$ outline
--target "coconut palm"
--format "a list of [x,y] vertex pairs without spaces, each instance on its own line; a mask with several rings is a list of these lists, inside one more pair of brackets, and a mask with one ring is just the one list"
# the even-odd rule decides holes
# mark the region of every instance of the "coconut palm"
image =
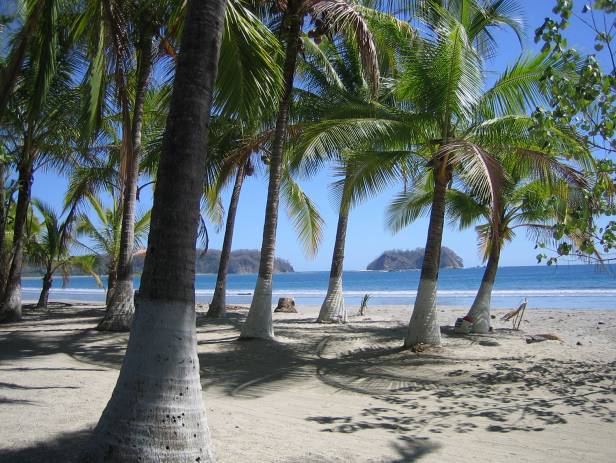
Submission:
[[[111,297],[116,280],[117,258],[119,251],[121,239],[121,222],[122,216],[119,206],[119,201],[112,198],[111,207],[105,207],[95,195],[87,195],[88,204],[94,213],[94,217],[83,213],[77,216],[74,232],[76,245],[97,258],[98,262],[106,262],[107,284],[107,300]],[[135,236],[133,253],[144,246],[149,229],[150,211],[140,214],[136,214],[134,229]]]
[[[474,321],[472,330],[477,333],[487,333],[490,328],[490,306],[491,294],[497,272],[500,254],[504,244],[514,238],[516,229],[525,228],[530,238],[535,240],[551,234],[555,223],[566,215],[567,205],[572,199],[579,199],[577,193],[584,184],[583,176],[556,153],[552,153],[552,158],[548,161],[535,164],[514,158],[503,159],[506,175],[500,190],[499,211],[492,210],[494,203],[491,198],[462,182],[458,182],[458,188],[451,186],[446,193],[446,213],[452,224],[464,229],[482,219],[486,222],[476,227],[481,252],[487,263],[479,289],[468,315]],[[430,212],[433,195],[434,180],[427,174],[422,180],[415,183],[412,189],[398,196],[388,210],[388,224],[395,231],[407,226],[421,216]],[[585,151],[581,143],[576,145],[574,140],[569,148],[576,151],[585,164],[592,164],[590,153]],[[496,223],[499,230],[492,231]]]
[[39,200],[33,200],[33,204],[43,218],[42,230],[27,247],[28,262],[43,267],[42,288],[36,308],[47,308],[50,288],[53,282],[53,275],[60,269],[66,282],[73,268],[78,267],[95,278],[98,284],[102,284],[94,270],[95,256],[70,256],[70,249],[73,238],[72,233],[73,223],[75,218],[74,211],[69,211],[63,220],[50,206]]
[[[357,151],[353,162],[357,173],[352,175],[356,184],[347,189],[352,197],[360,198],[393,182],[404,182],[408,175],[421,171],[424,166],[430,171],[434,185],[430,213],[430,222],[418,293],[405,345],[440,345],[440,333],[435,310],[437,280],[444,221],[446,192],[455,178],[472,184],[492,198],[496,210],[504,175],[495,153],[526,157],[540,164],[550,162],[546,152],[538,149],[546,143],[566,153],[577,135],[554,127],[550,137],[536,128],[533,118],[526,115],[527,109],[546,100],[540,81],[547,67],[556,63],[547,55],[520,59],[500,76],[491,88],[484,89],[483,82],[484,57],[479,50],[490,50],[483,42],[491,23],[483,21],[483,29],[474,28],[472,16],[452,14],[448,11],[436,9],[436,19],[430,25],[432,33],[417,46],[403,51],[401,59],[404,71],[391,87],[392,101],[355,110],[352,117],[324,120],[316,127],[306,148],[307,156],[320,156],[324,153],[372,143],[373,149],[365,152]],[[345,108],[341,106],[338,113],[344,115]]]
[[[224,161],[213,168],[217,178],[206,194],[209,204],[214,205],[223,187],[234,179],[227,215],[227,220],[214,294],[207,313],[207,317],[222,317],[225,311],[226,299],[226,278],[231,250],[234,225],[241,188],[246,177],[253,175],[256,168],[268,169],[269,158],[263,154],[269,147],[272,131],[267,123],[258,131],[245,127],[242,137],[237,123],[221,121],[221,117],[215,117],[210,130],[210,154]],[[296,231],[298,239],[308,257],[314,256],[321,241],[323,220],[314,204],[302,189],[291,173],[289,166],[285,165],[281,177],[281,195],[288,214]]]
[[[92,435],[87,458],[93,460],[134,461],[141,460],[210,462],[214,460],[204,409],[196,344],[194,277],[197,232],[207,149],[207,130],[214,86],[226,2],[213,0],[206,2],[192,0],[188,2],[169,113],[155,190],[150,234],[133,325],[125,357],[115,389]],[[169,422],[171,415],[177,423]]]
[[[304,58],[297,69],[305,83],[303,88],[298,91],[298,100],[295,111],[297,118],[310,139],[313,124],[319,125],[321,121],[338,117],[338,109],[340,105],[348,109],[352,105],[359,107],[369,107],[372,96],[368,83],[365,79],[358,48],[352,41],[322,39],[319,44],[309,40],[304,40]],[[353,205],[346,201],[340,203],[337,227],[327,292],[316,322],[327,323],[346,319],[342,282],[346,232],[350,210]],[[379,65],[383,68],[381,75],[392,78],[396,71],[395,60],[392,56],[398,51],[396,46],[386,45],[401,42],[410,47],[415,35],[413,29],[407,24],[385,14],[366,15],[367,21],[374,32],[377,43],[381,41]],[[340,198],[348,198],[350,194],[344,190],[351,186],[346,168],[345,156],[341,153],[330,153],[334,155],[327,158],[318,158],[307,156],[303,149],[305,143],[300,134],[292,152],[293,163],[298,165],[299,169],[311,174],[326,161],[333,161],[336,172],[342,179],[334,183],[334,190]]]
[[0,124],[6,114],[12,93],[21,74],[25,61],[30,61],[29,67],[36,67],[36,77],[33,83],[32,99],[35,106],[40,106],[44,100],[58,60],[59,42],[67,25],[64,19],[68,17],[62,13],[62,2],[58,0],[27,0],[15,3],[16,14],[14,19],[18,26],[4,65],[0,67]]
[[301,50],[301,37],[305,17],[310,16],[316,27],[309,33],[312,37],[317,38],[327,33],[340,32],[356,38],[367,79],[370,83],[373,93],[378,90],[379,72],[374,42],[367,24],[362,15],[363,8],[351,0],[323,0],[315,2],[308,0],[289,0],[282,3],[277,4],[281,11],[280,23],[282,27],[281,36],[285,46],[285,54],[283,66],[283,90],[278,106],[275,128],[269,160],[269,180],[259,270],[250,308],[240,336],[244,339],[256,338],[265,339],[273,338],[272,313],[272,278],[275,254],[276,231],[278,218],[278,209],[283,167],[284,163],[283,156],[288,129],[297,60],[298,54]]
[[34,174],[40,168],[61,170],[69,168],[79,158],[87,157],[88,153],[77,149],[75,145],[78,107],[78,94],[72,86],[72,74],[74,70],[71,54],[65,53],[58,61],[55,72],[42,100],[37,97],[39,72],[35,61],[29,61],[27,66],[22,68],[19,80],[11,96],[9,109],[5,114],[1,135],[5,146],[8,146],[18,174],[18,195],[14,222],[13,239],[13,256],[0,311],[0,320],[18,320],[21,316],[21,269],[23,261],[25,240],[24,229],[30,201],[30,195]]
[[[105,85],[105,62],[114,63],[115,85],[121,110],[122,130],[122,210],[123,214],[120,253],[117,262],[117,278],[105,317],[99,326],[104,330],[129,330],[134,312],[132,269],[132,252],[134,237],[134,216],[138,190],[139,164],[142,148],[143,113],[149,77],[160,58],[175,58],[175,35],[181,29],[185,3],[155,2],[139,2],[124,6],[93,0],[80,19],[79,30],[90,39],[90,49],[94,51],[88,73],[91,105],[89,120],[90,125],[101,116],[96,113],[104,109],[100,103],[107,91]],[[277,53],[272,44],[277,43],[270,32],[238,1],[232,1],[226,13],[225,29],[222,42],[221,69],[228,79],[217,83],[217,110],[222,113],[233,112],[241,114],[256,113],[272,99],[276,92],[271,90],[277,79],[264,75],[264,71],[273,70]],[[136,73],[133,102],[126,73],[133,69]],[[250,104],[242,99],[247,93],[254,97],[256,93],[263,101],[254,101]],[[163,53],[153,55],[153,38],[157,41]],[[98,27],[94,31],[87,26],[94,20]],[[129,59],[133,49],[136,59]],[[132,106],[132,117],[128,111]]]

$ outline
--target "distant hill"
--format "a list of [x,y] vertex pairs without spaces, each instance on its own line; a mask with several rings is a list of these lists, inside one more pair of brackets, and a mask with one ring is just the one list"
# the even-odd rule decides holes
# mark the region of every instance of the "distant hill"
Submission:
[[[384,252],[367,266],[367,270],[398,270],[419,269],[421,268],[424,255],[424,248],[417,248],[414,250],[389,250]],[[442,268],[463,268],[463,260],[453,251],[446,247],[442,247],[440,266]]]
[[[243,250],[232,251],[229,264],[229,273],[233,274],[252,273],[257,273],[259,268],[260,254],[259,250]],[[203,250],[198,248],[197,253],[196,273],[217,273],[221,252],[220,250],[210,249],[204,257]],[[274,268],[274,273],[281,273],[294,272],[293,267],[287,260],[276,258]],[[135,252],[133,259],[133,269],[135,273],[141,273],[143,269],[143,265],[145,254],[145,250]],[[41,273],[35,266],[25,265],[23,275],[40,275]],[[102,274],[106,274],[106,259],[100,259],[96,266],[97,273]],[[84,273],[79,269],[73,269],[72,275],[79,275]]]

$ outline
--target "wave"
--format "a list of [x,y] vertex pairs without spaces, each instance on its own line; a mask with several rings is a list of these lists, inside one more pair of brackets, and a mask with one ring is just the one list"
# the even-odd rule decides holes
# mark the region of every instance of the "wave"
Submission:
[[[565,297],[569,298],[576,297],[616,297],[616,289],[605,288],[587,289],[523,289],[493,290],[492,296],[513,297]],[[373,297],[386,298],[414,298],[417,294],[416,290],[379,290],[375,291],[365,290],[346,290],[343,294],[347,297],[363,297],[366,293]],[[326,296],[326,291],[319,289],[303,289],[279,289],[272,292],[274,297],[290,296],[300,298],[314,298]],[[106,290],[98,288],[68,288],[54,288],[50,289],[50,294],[67,295],[71,294],[80,295],[103,295]],[[476,296],[476,290],[438,290],[439,297],[472,297]],[[227,289],[227,296],[252,296],[253,288],[247,289]],[[213,296],[213,289],[197,289],[194,293],[198,296]],[[28,293],[39,292],[41,288],[33,287],[22,287],[22,291]]]

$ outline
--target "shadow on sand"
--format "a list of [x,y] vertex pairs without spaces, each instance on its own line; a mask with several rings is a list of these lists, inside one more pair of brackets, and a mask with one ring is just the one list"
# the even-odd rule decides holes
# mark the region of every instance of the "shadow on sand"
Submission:
[[[406,327],[395,323],[356,322],[348,325],[318,325],[310,321],[289,319],[277,320],[275,327],[279,341],[236,341],[244,314],[232,313],[223,320],[197,319],[203,389],[218,388],[231,397],[256,398],[290,387],[300,381],[315,378],[334,389],[370,395],[379,404],[346,416],[307,416],[306,421],[322,432],[353,433],[368,429],[378,429],[392,434],[400,461],[413,461],[438,447],[432,440],[444,432],[469,433],[481,428],[491,432],[539,432],[548,427],[566,423],[570,416],[583,415],[607,423],[615,423],[616,362],[563,361],[549,358],[515,358],[499,356],[498,341],[516,335],[520,343],[524,342],[520,335],[507,332],[497,333],[490,339],[471,339],[452,335],[445,328],[446,349],[415,354],[399,347]],[[84,369],[119,368],[123,356],[127,334],[96,332],[92,327],[102,312],[98,309],[89,309],[71,318],[78,319],[92,317],[90,326],[82,330],[49,332],[43,336],[26,329],[0,333],[0,361],[60,353],[64,353],[83,363]],[[65,455],[66,449],[78,447],[84,433],[63,436],[30,449],[3,452],[0,462],[71,461],[67,458],[54,460],[53,455]],[[37,314],[41,324],[63,319],[60,308],[46,316]],[[484,356],[475,355],[473,344],[481,341],[483,347]]]

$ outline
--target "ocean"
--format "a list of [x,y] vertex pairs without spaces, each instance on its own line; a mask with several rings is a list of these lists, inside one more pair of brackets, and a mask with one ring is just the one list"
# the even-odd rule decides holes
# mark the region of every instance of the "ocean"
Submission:
[[[616,309],[616,265],[606,266],[603,270],[593,265],[572,265],[561,264],[554,266],[500,267],[491,302],[494,308],[516,307],[524,298],[528,298],[530,308]],[[415,297],[420,271],[385,272],[371,271],[346,271],[344,275],[344,289],[346,302],[349,307],[358,306],[365,293],[371,296],[369,304],[412,304]],[[294,297],[297,304],[321,304],[327,289],[328,271],[313,271],[278,274],[274,276],[274,301],[279,297]],[[484,268],[442,269],[439,276],[438,303],[445,306],[470,306],[480,283]],[[75,276],[62,288],[62,279],[56,276],[50,295],[50,300],[104,301],[104,290],[97,287],[93,278],[86,276]],[[227,303],[250,303],[256,278],[255,274],[229,275],[227,286]],[[209,274],[196,276],[196,302],[209,302],[212,296],[216,275]],[[36,300],[41,287],[41,279],[37,277],[27,277],[22,280],[23,297],[27,300]],[[135,277],[135,288],[139,287],[139,277]]]

